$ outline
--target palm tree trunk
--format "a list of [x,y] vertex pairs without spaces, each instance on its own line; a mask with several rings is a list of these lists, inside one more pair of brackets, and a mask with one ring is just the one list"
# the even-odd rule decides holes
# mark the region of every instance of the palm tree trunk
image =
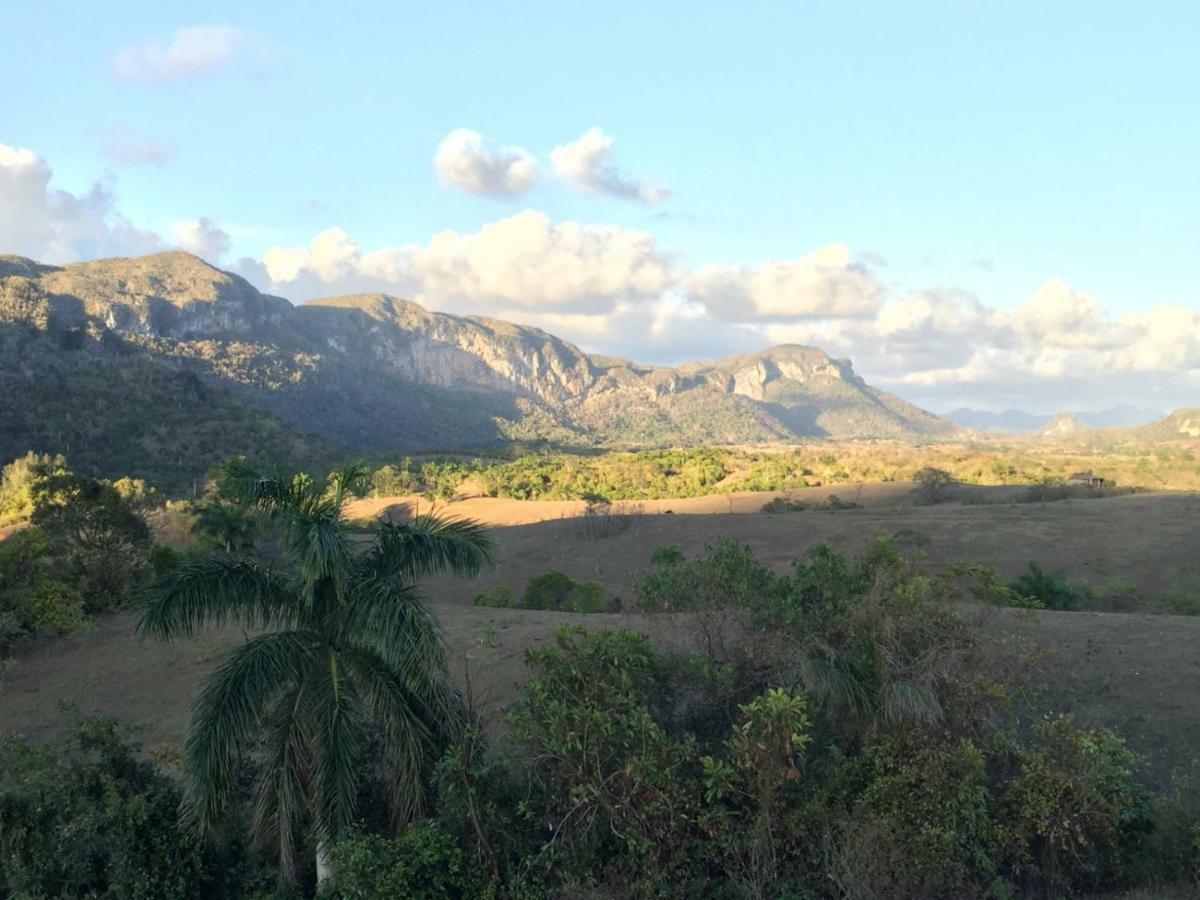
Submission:
[[329,845],[324,841],[318,841],[315,854],[316,864],[317,884],[319,886],[327,880],[331,873],[328,859],[329,853]]

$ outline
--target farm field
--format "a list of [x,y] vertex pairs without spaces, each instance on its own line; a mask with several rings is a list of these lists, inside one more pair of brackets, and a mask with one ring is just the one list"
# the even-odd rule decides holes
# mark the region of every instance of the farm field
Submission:
[[[758,510],[775,494],[751,494],[648,502],[610,535],[598,537],[577,505],[479,498],[441,506],[442,512],[478,517],[492,526],[500,549],[498,568],[470,581],[439,577],[425,585],[442,624],[460,684],[469,683],[483,717],[494,725],[526,676],[522,651],[546,641],[564,621],[595,627],[630,627],[667,641],[685,640],[688,625],[680,618],[623,614],[589,615],[475,607],[474,594],[499,583],[519,594],[532,577],[555,567],[577,579],[599,580],[612,595],[627,593],[629,574],[648,565],[654,548],[674,544],[690,557],[723,535],[750,546],[762,561],[781,572],[819,541],[851,553],[861,552],[875,537],[912,529],[930,538],[924,551],[930,565],[965,560],[990,566],[1013,578],[1032,560],[1094,586],[1119,578],[1137,584],[1148,594],[1162,590],[1197,557],[1195,524],[1200,507],[1197,495],[1161,493],[1040,504],[1009,504],[1010,488],[989,488],[988,505],[949,502],[932,507],[912,506],[911,485],[865,485],[858,498],[864,509],[767,514]],[[1050,707],[1119,729],[1146,758],[1152,779],[1165,785],[1173,771],[1188,767],[1200,741],[1200,705],[1195,703],[1195,686],[1200,678],[1200,618],[1122,613],[995,610],[987,614],[987,629],[1033,638],[1046,652],[1038,679]],[[169,755],[182,738],[190,698],[225,650],[244,639],[239,629],[211,630],[195,640],[170,644],[143,642],[133,635],[136,614],[126,611],[102,615],[89,632],[73,637],[43,640],[22,650],[0,684],[0,733],[24,733],[38,740],[57,737],[64,725],[53,711],[59,699],[132,723],[147,751]],[[362,501],[349,511],[356,517],[401,509],[412,500]],[[815,502],[831,493],[826,488],[790,493]]]

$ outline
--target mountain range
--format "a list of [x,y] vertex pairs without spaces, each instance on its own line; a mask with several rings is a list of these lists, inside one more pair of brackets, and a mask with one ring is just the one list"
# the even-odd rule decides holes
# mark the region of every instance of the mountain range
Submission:
[[20,257],[0,257],[0,421],[0,458],[11,458],[30,449],[67,453],[75,464],[104,474],[140,474],[179,487],[231,452],[287,460],[425,450],[479,449],[519,439],[577,446],[635,446],[782,441],[804,438],[934,438],[955,433],[957,426],[866,383],[849,363],[810,346],[783,345],[752,354],[668,368],[597,356],[546,332],[498,320],[432,312],[415,303],[382,294],[335,297],[294,305],[184,252],[168,252],[134,259],[114,258],[53,267]]
[[1090,428],[1126,428],[1145,425],[1163,418],[1164,414],[1161,410],[1144,409],[1130,406],[1118,406],[1096,411],[1062,412],[1051,414],[1037,414],[1015,409],[996,412],[959,408],[947,414],[946,418],[958,425],[980,431],[988,431],[1012,434],[1042,432],[1048,429],[1060,431],[1067,417],[1073,417],[1079,426]]

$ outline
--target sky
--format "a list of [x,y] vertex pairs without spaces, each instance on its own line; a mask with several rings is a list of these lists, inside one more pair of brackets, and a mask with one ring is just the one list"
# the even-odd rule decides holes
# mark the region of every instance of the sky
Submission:
[[390,292],[447,312],[498,317],[542,327],[594,351],[665,365],[802,342],[851,359],[863,377],[939,413],[961,406],[1046,412],[1128,405],[1164,410],[1200,404],[1200,114],[1200,4],[1193,2],[851,2],[365,3],[49,3],[8,7],[0,76],[0,251],[56,263],[182,247],[291,301],[366,290]]

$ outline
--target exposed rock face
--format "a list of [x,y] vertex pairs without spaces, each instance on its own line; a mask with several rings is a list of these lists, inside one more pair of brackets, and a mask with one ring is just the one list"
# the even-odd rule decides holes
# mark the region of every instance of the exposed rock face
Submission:
[[1067,435],[1086,430],[1090,427],[1084,423],[1078,414],[1071,413],[1061,413],[1053,416],[1040,432],[1043,436],[1052,437]]
[[678,443],[779,440],[805,436],[860,437],[936,435],[953,431],[953,425],[866,384],[846,360],[835,360],[813,347],[779,346],[754,354],[676,368],[639,366],[625,360],[590,356],[570,343],[539,330],[490,319],[433,313],[414,303],[380,294],[327,298],[296,307],[186,253],[173,252],[133,259],[110,259],[58,267],[0,256],[0,309],[11,323],[85,335],[98,346],[118,344],[124,352],[140,352],[229,391],[232,396],[341,447],[362,451],[480,446],[505,437],[537,437],[570,442]]

